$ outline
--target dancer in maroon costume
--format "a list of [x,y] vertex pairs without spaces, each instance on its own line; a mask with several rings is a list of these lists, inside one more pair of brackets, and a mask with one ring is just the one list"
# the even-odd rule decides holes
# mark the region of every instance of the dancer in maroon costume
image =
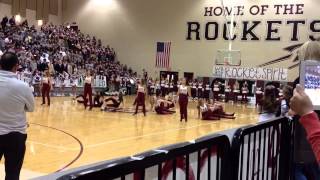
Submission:
[[187,123],[187,114],[188,98],[189,93],[190,95],[190,90],[186,84],[186,79],[183,79],[178,91],[179,98],[180,114],[180,120],[181,122],[183,118]]
[[87,70],[85,80],[84,79],[85,84],[84,85],[84,105],[85,109],[87,108],[88,98],[89,98],[90,109],[91,111],[93,107],[92,100],[92,83],[93,79],[89,70],[88,72]]
[[220,118],[235,119],[234,113],[226,113],[223,108],[222,104],[216,103],[212,104],[208,104],[201,100],[200,102],[199,100],[198,112],[199,110],[199,119],[200,117],[200,113],[201,111],[202,120],[220,120]]
[[140,105],[141,107],[142,105],[143,109],[144,116],[146,116],[145,101],[146,89],[144,83],[144,81],[142,81],[140,82],[142,83],[138,82],[137,95],[137,96],[135,100],[134,105],[136,105],[136,109],[134,114],[132,115],[136,115],[138,113],[138,109]]
[[169,100],[163,99],[165,98],[158,97],[157,102],[156,100],[156,104],[155,111],[158,112],[156,113],[161,115],[172,114],[176,112],[170,108],[174,108],[174,102],[173,102]]
[[50,75],[48,70],[46,70],[44,76],[45,77],[42,77],[41,85],[42,89],[42,105],[46,104],[45,103],[45,98],[47,98],[48,104],[49,107],[50,105],[50,94],[51,84],[51,80]]

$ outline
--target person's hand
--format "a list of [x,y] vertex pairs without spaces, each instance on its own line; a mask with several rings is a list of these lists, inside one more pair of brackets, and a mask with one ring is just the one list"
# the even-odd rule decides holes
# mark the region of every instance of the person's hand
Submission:
[[298,84],[296,88],[295,88],[293,96],[290,101],[290,105],[291,111],[292,111],[301,116],[311,113],[313,110],[313,105],[308,95],[304,92],[303,88],[299,85]]

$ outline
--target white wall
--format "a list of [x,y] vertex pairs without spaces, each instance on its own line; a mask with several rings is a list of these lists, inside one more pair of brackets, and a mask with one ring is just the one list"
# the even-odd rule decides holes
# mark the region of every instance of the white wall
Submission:
[[[62,22],[62,4],[61,0],[59,0],[59,9],[58,16],[49,14],[49,22],[52,22],[53,24],[60,25]],[[28,9],[26,11],[26,17],[22,17],[22,21],[26,19],[28,20],[29,25],[33,25],[37,26],[36,13],[36,11]],[[11,11],[11,5],[4,3],[0,3],[0,20],[2,20],[2,17],[7,16],[10,18],[12,16]]]
[[[211,76],[212,70],[217,49],[228,49],[228,42],[220,38],[215,41],[210,41],[204,40],[203,32],[201,36],[203,40],[197,41],[187,41],[187,21],[196,21],[200,22],[203,30],[206,22],[211,21],[217,21],[221,23],[225,22],[223,17],[204,17],[204,6],[220,6],[220,0],[108,0],[68,0],[66,10],[63,14],[63,22],[78,22],[80,29],[86,33],[95,35],[105,43],[109,44],[116,49],[120,61],[131,66],[135,70],[139,72],[144,68],[152,75],[158,75],[159,69],[155,68],[156,41],[171,41],[172,45],[171,58],[173,71],[179,71],[181,76],[185,72],[195,72],[195,76]],[[249,0],[239,0],[237,3],[245,6],[245,15],[238,20],[259,20],[263,23],[255,30],[262,40],[258,41],[247,41],[235,40],[233,43],[233,49],[241,50],[242,54],[242,66],[254,67],[269,60],[285,55],[284,47],[298,43],[290,41],[291,31],[291,26],[281,25],[279,33],[283,40],[274,42],[264,40],[266,33],[266,20],[283,20],[292,19],[294,20],[299,19],[308,21],[306,25],[299,27],[299,42],[304,42],[308,40],[308,36],[310,32],[308,23],[313,19],[317,19],[320,5],[320,0],[290,0],[290,2],[283,0],[259,0],[255,1]],[[259,5],[264,4],[274,5],[276,3],[282,4],[287,3],[305,3],[304,15],[282,15],[276,16],[272,7],[267,11],[265,16],[253,16],[248,14],[248,7],[255,4]],[[293,80],[298,75],[297,69],[289,71],[289,80]],[[287,67],[293,64],[289,61],[273,65],[276,67]]]

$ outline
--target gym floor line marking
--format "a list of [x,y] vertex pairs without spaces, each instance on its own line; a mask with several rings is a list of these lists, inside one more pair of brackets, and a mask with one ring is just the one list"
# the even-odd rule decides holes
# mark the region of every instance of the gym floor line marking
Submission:
[[206,125],[216,124],[219,122],[214,122],[210,123],[207,123],[199,125],[186,127],[182,128],[171,129],[155,133],[153,133],[137,136],[130,137],[117,139],[116,140],[106,141],[104,142],[91,145],[85,146],[85,148],[93,148],[98,146],[107,145],[105,144],[110,144],[123,141],[136,139],[145,137],[152,136],[160,134],[163,134],[169,132],[183,130],[195,128]]
[[[127,140],[135,139],[143,137],[151,136],[159,134],[162,134],[166,132],[176,131],[186,129],[190,129],[198,127],[205,125],[209,125],[217,123],[218,122],[211,122],[213,123],[208,123],[195,126],[193,126],[182,128],[170,129],[168,130],[155,133],[152,133],[139,136],[134,136],[125,138],[115,139],[117,140],[106,141],[101,143],[89,145],[88,146],[84,145],[85,148],[91,148],[104,145],[106,144],[110,144]],[[68,151],[77,151],[80,149],[78,148],[69,148],[63,147],[56,145],[52,145],[44,143],[28,140],[27,139],[27,143],[31,143],[44,146],[46,147],[58,149]]]
[[25,141],[28,143],[40,145],[48,147],[62,150],[69,151],[75,151],[80,149],[78,148],[68,148],[56,145],[52,145],[44,143],[34,141],[30,140]]
[[79,159],[83,153],[83,148],[84,150],[82,142],[75,136],[63,130],[48,126],[40,124],[34,123],[29,123],[31,124],[51,129],[61,132],[73,138],[78,143],[80,148],[78,153],[76,157],[71,161],[59,169],[54,172],[58,172],[62,171],[71,165]]

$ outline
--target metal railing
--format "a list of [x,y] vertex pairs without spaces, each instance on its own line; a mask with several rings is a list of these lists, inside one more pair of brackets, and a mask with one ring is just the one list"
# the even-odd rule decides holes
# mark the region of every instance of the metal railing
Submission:
[[180,179],[193,180],[197,179],[228,180],[283,180],[290,179],[290,167],[292,160],[293,135],[294,122],[286,118],[279,118],[274,120],[262,123],[252,126],[248,126],[238,129],[234,135],[231,147],[227,136],[217,134],[203,137],[191,142],[186,142],[159,148],[129,157],[123,158],[119,160],[111,161],[105,164],[69,173],[58,178],[59,180],[80,179],[119,179],[123,180],[128,179],[138,180],[151,179],[165,180],[168,179]]

